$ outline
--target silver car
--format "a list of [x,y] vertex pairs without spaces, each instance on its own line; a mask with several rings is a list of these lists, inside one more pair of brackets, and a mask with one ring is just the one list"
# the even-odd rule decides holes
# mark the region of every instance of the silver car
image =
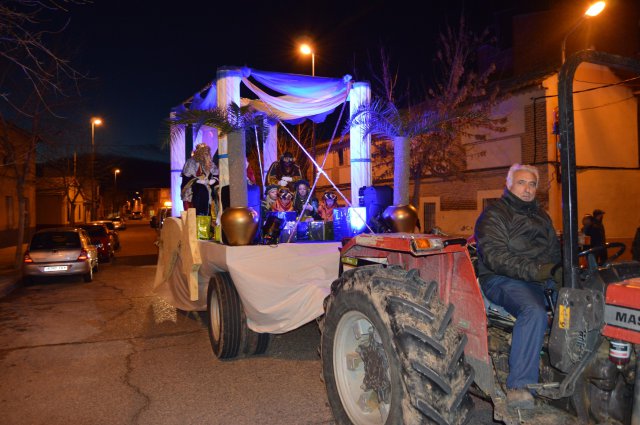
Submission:
[[93,273],[98,271],[98,254],[95,246],[91,244],[90,239],[86,231],[80,228],[53,228],[39,231],[34,234],[23,259],[23,276],[26,281],[31,281],[36,277],[41,277],[75,275],[81,275],[85,282],[91,282],[93,278]]
[[126,228],[126,222],[124,218],[120,217],[115,217],[110,219],[114,224],[116,230],[125,230]]

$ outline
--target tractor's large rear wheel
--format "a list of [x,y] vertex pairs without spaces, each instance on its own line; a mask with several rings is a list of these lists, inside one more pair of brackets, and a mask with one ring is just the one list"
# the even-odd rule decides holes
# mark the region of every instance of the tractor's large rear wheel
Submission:
[[465,363],[463,354],[466,338],[451,327],[453,307],[443,305],[437,295],[437,283],[424,283],[415,270],[408,272],[398,267],[367,266],[345,272],[332,286],[332,292],[326,303],[325,315],[321,324],[322,335],[321,348],[324,379],[334,416],[338,424],[414,424],[422,423],[447,424],[463,424],[473,404],[467,391],[473,379],[473,370]]
[[245,355],[256,355],[266,353],[271,334],[254,332],[247,327],[246,320],[241,300],[228,272],[219,272],[214,275],[209,282],[207,298],[207,321],[210,341],[214,355],[220,359],[231,359]]

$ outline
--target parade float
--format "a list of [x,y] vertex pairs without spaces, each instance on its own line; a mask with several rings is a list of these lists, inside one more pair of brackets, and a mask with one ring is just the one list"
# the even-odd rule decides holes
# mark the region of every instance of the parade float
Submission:
[[[319,176],[324,176],[339,194],[346,207],[341,208],[343,229],[328,240],[294,242],[289,238],[275,244],[252,244],[257,226],[254,209],[248,207],[247,182],[245,170],[245,135],[240,127],[226,131],[206,124],[188,127],[182,124],[171,135],[171,169],[172,217],[165,219],[159,242],[159,258],[155,281],[155,291],[177,308],[186,311],[207,311],[211,341],[216,356],[229,359],[238,355],[264,352],[268,343],[268,335],[287,332],[314,320],[323,313],[323,301],[330,292],[330,285],[338,276],[340,239],[344,236],[351,236],[365,229],[365,212],[358,205],[358,189],[371,186],[370,136],[364,135],[362,127],[355,125],[350,128],[351,178],[351,200],[342,193],[316,160],[289,131],[290,136],[318,170],[312,189],[316,187]],[[265,186],[264,177],[271,164],[279,157],[276,127],[299,123],[306,119],[320,124],[333,112],[346,116],[371,99],[369,83],[352,81],[349,75],[339,78],[316,77],[261,71],[245,68],[225,67],[218,69],[215,81],[171,111],[172,116],[234,105],[264,114],[265,138],[258,148],[261,172],[260,183]],[[219,189],[228,186],[230,204],[214,220],[215,236],[209,240],[198,239],[195,209],[183,210],[180,198],[181,173],[190,153],[190,146],[205,144],[218,153]],[[241,85],[253,94],[253,99],[240,98]]]

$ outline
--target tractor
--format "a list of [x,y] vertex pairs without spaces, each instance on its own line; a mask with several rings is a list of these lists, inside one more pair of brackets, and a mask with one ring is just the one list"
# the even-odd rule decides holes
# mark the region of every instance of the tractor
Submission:
[[474,247],[467,240],[436,235],[400,234],[361,234],[346,242],[341,249],[339,277],[333,282],[320,323],[323,376],[334,417],[339,424],[465,424],[473,407],[471,394],[487,399],[493,404],[494,419],[509,424],[640,424],[640,390],[637,358],[640,350],[640,262],[612,262],[626,250],[624,244],[614,243],[605,248],[615,250],[605,264],[598,265],[595,259],[596,249],[578,251],[575,141],[572,84],[577,66],[584,62],[628,69],[640,75],[640,61],[595,51],[581,51],[569,58],[562,67],[559,75],[560,143],[563,213],[563,286],[549,312],[550,327],[540,357],[540,382],[530,388],[536,392],[536,406],[532,411],[507,408],[505,395],[511,332],[515,319],[499,306],[494,305],[484,298],[474,270]]

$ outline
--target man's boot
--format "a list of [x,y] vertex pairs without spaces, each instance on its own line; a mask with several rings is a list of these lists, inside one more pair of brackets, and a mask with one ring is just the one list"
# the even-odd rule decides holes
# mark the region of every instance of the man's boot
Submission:
[[516,408],[526,410],[533,409],[535,405],[535,401],[534,398],[528,389],[507,389],[507,406],[510,408]]

